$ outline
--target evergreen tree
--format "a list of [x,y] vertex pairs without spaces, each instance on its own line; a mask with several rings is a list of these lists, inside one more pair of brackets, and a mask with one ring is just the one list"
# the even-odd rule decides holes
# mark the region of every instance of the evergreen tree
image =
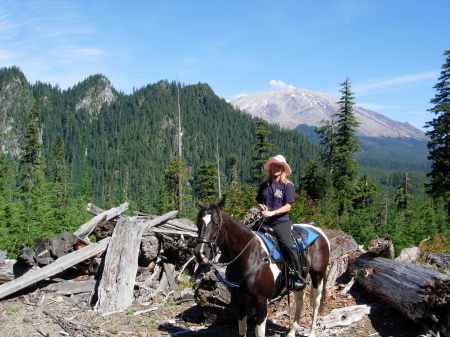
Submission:
[[22,143],[21,150],[21,157],[19,164],[18,180],[17,185],[20,191],[20,196],[28,196],[28,194],[33,192],[38,174],[42,172],[42,168],[41,147],[40,136],[38,122],[39,124],[39,110],[36,102],[31,109],[30,118]]
[[215,202],[217,198],[218,194],[218,186],[216,176],[216,170],[215,163],[211,162],[203,162],[200,166],[196,175],[194,178],[194,183],[193,187],[195,198],[205,204],[209,204]]
[[237,164],[237,156],[233,153],[230,157],[227,169],[227,184],[231,186],[238,185],[240,184],[240,182]]
[[335,156],[336,152],[335,150],[336,144],[335,129],[335,125],[334,121],[325,121],[323,125],[314,129],[314,132],[317,133],[320,139],[321,149],[321,160],[325,169],[332,175],[334,167],[335,160],[336,162]]
[[182,186],[183,188],[183,195],[181,195],[180,190],[180,181],[187,182],[189,177],[190,169],[186,164],[183,159],[177,156],[168,164],[164,170],[164,179],[162,188],[159,194],[158,207],[158,211],[162,213],[178,209],[179,205],[185,201],[183,200],[180,201],[181,198],[186,199],[190,197],[187,191],[186,186]]
[[323,170],[319,169],[317,163],[309,163],[306,169],[304,174],[300,177],[300,190],[305,192],[310,199],[315,200],[323,199],[326,195],[328,191],[330,183],[328,177],[327,173]]
[[397,209],[399,210],[403,210],[403,211],[410,207],[410,200],[412,197],[412,186],[408,177],[408,173],[406,171],[404,174],[404,181],[398,186],[396,191],[396,195],[394,199],[397,204]]
[[11,252],[16,250],[18,244],[31,244],[32,240],[40,236],[44,236],[49,237],[54,234],[53,229],[53,223],[49,217],[51,207],[49,200],[48,185],[45,179],[44,173],[45,169],[41,155],[42,150],[41,137],[38,125],[39,117],[39,109],[35,103],[31,110],[29,123],[23,137],[21,149],[22,151],[19,163],[17,193],[19,218],[17,223],[11,228],[10,233],[16,240],[13,245],[9,247]]
[[377,193],[377,187],[373,181],[369,178],[367,174],[364,174],[358,182],[356,186],[356,189],[353,201],[353,208],[358,209],[364,209],[372,204]]
[[55,222],[55,232],[62,230],[67,231],[68,229],[66,219],[68,211],[68,198],[66,168],[64,156],[64,146],[62,138],[59,135],[55,140],[52,150],[52,162],[49,168],[50,180],[50,188],[51,194],[50,196],[51,208],[53,215],[53,222]]
[[443,198],[445,202],[448,215],[450,219],[450,50],[446,50],[444,53],[447,57],[439,78],[439,82],[434,87],[438,92],[430,102],[435,106],[429,110],[438,116],[431,121],[426,123],[426,127],[431,129],[426,133],[430,138],[428,145],[430,153],[428,157],[431,161],[431,170],[428,175],[431,179],[431,183],[427,185],[429,194],[435,198]]
[[332,116],[336,118],[336,131],[334,145],[334,155],[332,156],[333,162],[332,180],[335,189],[339,204],[338,216],[342,216],[346,212],[351,211],[351,204],[355,191],[357,172],[359,166],[355,158],[355,154],[360,150],[359,142],[356,138],[356,129],[359,124],[356,119],[353,109],[354,104],[349,79],[341,84],[341,90],[342,96],[339,102],[340,108],[338,112]]
[[254,184],[258,184],[265,178],[266,174],[263,168],[264,163],[269,159],[269,151],[273,148],[273,144],[269,143],[267,139],[270,133],[267,128],[268,124],[265,120],[255,120],[255,133],[256,143],[253,149],[256,150],[256,155],[252,158],[254,165],[252,168],[252,172],[251,181]]

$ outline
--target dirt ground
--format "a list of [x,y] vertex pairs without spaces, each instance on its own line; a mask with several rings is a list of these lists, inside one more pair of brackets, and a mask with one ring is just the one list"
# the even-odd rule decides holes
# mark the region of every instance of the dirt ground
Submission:
[[[237,325],[205,326],[203,314],[192,300],[177,304],[163,296],[143,305],[134,305],[126,311],[103,316],[94,313],[90,305],[90,294],[63,296],[38,289],[0,301],[0,336],[9,337],[40,336],[54,337],[59,336],[113,336],[117,337],[174,336],[190,337],[195,336],[237,336]],[[325,308],[325,316],[333,309],[365,303],[371,307],[371,313],[347,327],[339,327],[325,330],[320,327],[320,316],[317,337],[326,336],[367,337],[372,336],[391,337],[417,337],[421,335],[422,329],[414,324],[397,311],[378,301],[355,285],[349,295],[344,295],[337,289],[329,291]],[[293,313],[292,298],[289,311],[286,298],[271,305],[265,336],[284,336],[288,330],[290,319],[289,312]],[[310,318],[309,298],[306,298],[302,320],[302,326],[308,326]],[[307,328],[297,333],[297,337],[306,336]],[[254,336],[253,328],[246,335]],[[250,328],[254,327],[250,321]]]

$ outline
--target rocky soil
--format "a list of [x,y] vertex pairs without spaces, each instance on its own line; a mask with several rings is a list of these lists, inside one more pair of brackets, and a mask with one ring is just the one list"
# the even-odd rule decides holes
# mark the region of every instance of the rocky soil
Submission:
[[[171,297],[163,294],[149,302],[134,305],[125,311],[103,316],[94,313],[90,305],[90,294],[83,294],[64,296],[38,289],[33,291],[29,290],[25,293],[0,301],[0,336],[8,337],[41,336],[55,337],[60,336],[112,336],[116,337],[173,336],[189,337],[194,336],[237,336],[237,325],[205,326],[203,315],[193,300],[175,304]],[[349,294],[341,294],[338,288],[330,289],[327,299],[324,316],[334,309],[361,304],[370,305],[371,313],[349,326],[324,329],[319,326],[317,336],[327,336],[366,337],[370,336],[395,337],[416,337],[421,335],[422,328],[415,325],[398,312],[375,299],[355,285]],[[266,336],[284,336],[288,330],[290,319],[289,313],[293,314],[292,297],[290,311],[286,298],[276,303],[271,304],[266,332]],[[308,326],[310,318],[309,298],[306,298],[302,322],[303,326]],[[306,328],[296,336],[305,336],[307,332]],[[253,328],[246,336],[254,336]]]

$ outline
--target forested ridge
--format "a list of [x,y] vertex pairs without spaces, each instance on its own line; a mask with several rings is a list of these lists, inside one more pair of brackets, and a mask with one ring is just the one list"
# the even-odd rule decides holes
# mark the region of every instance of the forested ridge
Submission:
[[[380,160],[364,159],[368,165],[358,169],[359,174],[367,173],[375,186],[369,201],[349,214],[334,215],[333,192],[319,198],[308,195],[305,183],[309,170],[317,164],[317,172],[320,168],[321,148],[300,132],[284,130],[277,126],[265,124],[246,113],[234,109],[228,102],[216,96],[208,84],[182,85],[175,82],[161,81],[141,88],[128,95],[115,90],[103,75],[94,75],[66,90],[40,82],[30,84],[18,67],[0,68],[0,164],[1,168],[0,179],[0,249],[8,249],[12,255],[21,243],[29,244],[38,236],[51,236],[78,225],[85,217],[83,209],[86,202],[94,202],[106,208],[128,201],[132,211],[157,213],[176,206],[170,185],[179,170],[183,172],[184,193],[181,197],[185,205],[182,215],[193,218],[196,211],[194,199],[213,200],[217,197],[217,158],[224,192],[228,194],[228,211],[238,217],[254,203],[255,185],[251,183],[258,151],[266,152],[266,156],[283,153],[295,173],[290,177],[297,189],[298,201],[292,212],[293,221],[314,221],[321,226],[346,228],[361,241],[379,235],[391,235],[401,238],[406,235],[400,246],[415,244],[432,234],[448,235],[445,213],[434,212],[435,204],[425,196],[423,186],[426,181],[424,166],[417,167],[417,173],[407,173],[402,166],[390,168]],[[396,195],[398,188],[405,180],[409,185],[405,188],[407,200],[415,200],[407,205],[407,214],[397,207]],[[177,152],[178,100],[180,108],[182,131],[182,160]],[[418,217],[419,223],[411,235],[411,223],[401,224],[405,217]],[[257,139],[262,125],[267,143],[265,148]],[[37,160],[27,162],[23,157],[29,150]],[[415,202],[423,208],[420,212],[411,205]],[[390,225],[393,218],[395,227]]]

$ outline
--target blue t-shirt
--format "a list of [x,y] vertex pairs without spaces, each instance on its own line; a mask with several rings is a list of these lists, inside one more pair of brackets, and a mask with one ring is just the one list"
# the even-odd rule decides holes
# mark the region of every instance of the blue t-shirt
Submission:
[[[260,185],[256,199],[259,204],[263,204],[267,206],[270,211],[278,209],[288,203],[291,204],[295,202],[294,195],[294,190],[293,185],[289,183],[285,184],[280,182],[265,182]],[[290,221],[288,213],[284,213],[267,218],[266,223],[270,224],[274,222],[281,222]]]

